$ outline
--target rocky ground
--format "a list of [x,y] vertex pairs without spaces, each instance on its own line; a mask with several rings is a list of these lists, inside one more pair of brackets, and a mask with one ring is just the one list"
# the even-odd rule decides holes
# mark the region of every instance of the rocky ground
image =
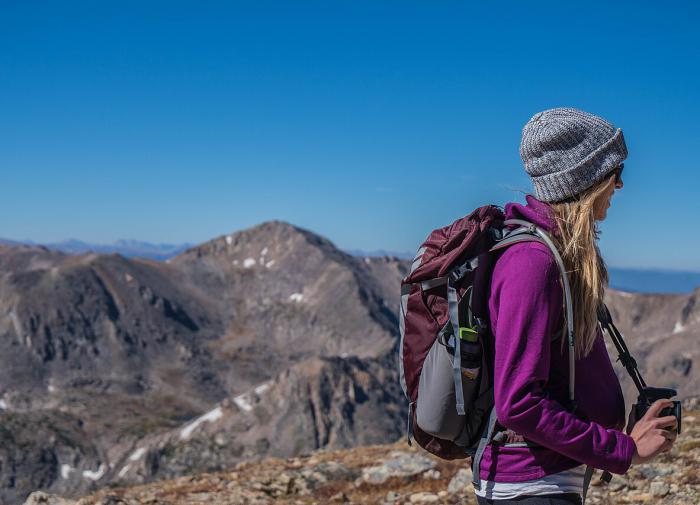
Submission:
[[[416,446],[410,447],[402,440],[390,445],[378,445],[341,451],[321,451],[288,459],[269,459],[240,463],[229,471],[191,476],[134,487],[105,489],[76,501],[36,492],[28,498],[24,505],[121,505],[270,504],[274,503],[296,505],[335,503],[374,504],[404,504],[425,503],[448,504],[475,504],[470,474],[465,461],[443,461],[429,455]],[[682,433],[672,451],[666,453],[653,463],[633,466],[625,476],[615,476],[610,484],[603,484],[595,475],[587,503],[601,505],[650,503],[657,504],[696,504],[700,498],[700,411],[686,412]]]

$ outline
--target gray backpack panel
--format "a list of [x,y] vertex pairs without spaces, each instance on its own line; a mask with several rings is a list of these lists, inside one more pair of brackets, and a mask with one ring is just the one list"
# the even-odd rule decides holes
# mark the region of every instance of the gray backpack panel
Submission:
[[[466,436],[466,415],[459,415],[454,407],[456,399],[455,392],[454,376],[452,372],[452,365],[453,357],[439,339],[436,339],[426,357],[420,377],[418,395],[416,406],[416,423],[424,432],[439,438],[453,441],[459,445],[467,444],[467,440],[460,440],[461,436]],[[462,368],[462,387],[465,404],[469,407],[478,391],[479,383],[478,377],[479,369],[466,369]]]

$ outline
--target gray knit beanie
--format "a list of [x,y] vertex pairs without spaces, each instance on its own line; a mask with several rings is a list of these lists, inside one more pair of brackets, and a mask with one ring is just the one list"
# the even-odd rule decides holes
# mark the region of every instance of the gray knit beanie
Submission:
[[622,131],[601,117],[573,108],[553,108],[535,114],[523,128],[520,149],[520,154],[526,171],[532,179],[536,198],[545,202],[556,202],[573,196],[587,189],[601,180],[627,157],[627,150]]

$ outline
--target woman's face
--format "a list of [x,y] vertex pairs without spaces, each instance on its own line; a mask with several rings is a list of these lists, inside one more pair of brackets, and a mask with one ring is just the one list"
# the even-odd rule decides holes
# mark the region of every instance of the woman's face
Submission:
[[622,172],[622,167],[618,167],[610,175],[604,191],[596,201],[594,205],[594,219],[597,221],[601,221],[605,219],[607,215],[607,211],[611,204],[611,199],[615,190],[621,189],[624,185],[621,174]]

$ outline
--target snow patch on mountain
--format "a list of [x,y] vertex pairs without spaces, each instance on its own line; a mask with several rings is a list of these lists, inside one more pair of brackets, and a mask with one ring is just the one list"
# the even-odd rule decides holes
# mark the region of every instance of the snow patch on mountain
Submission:
[[202,423],[207,422],[211,422],[215,421],[223,416],[223,412],[220,406],[201,416],[194,421],[183,428],[180,433],[180,437],[183,441],[189,438],[194,430],[199,427]]
[[146,448],[139,448],[131,454],[129,458],[132,461],[136,461],[142,457],[145,453],[146,452]]
[[104,474],[106,470],[106,468],[104,464],[100,464],[100,465],[97,471],[88,471],[90,470],[83,471],[83,477],[96,481],[100,479]]
[[12,310],[9,314],[16,336],[21,338],[22,336],[23,331],[22,330],[22,326],[18,316],[14,310]]
[[269,381],[261,384],[254,388],[254,392],[258,395],[262,394],[269,389],[270,385]]
[[252,405],[250,402],[249,396],[246,394],[242,394],[233,398],[233,400],[238,407],[244,411],[248,412],[252,410]]
[[249,412],[253,409],[253,403],[264,393],[270,388],[271,383],[269,381],[260,384],[256,386],[250,391],[241,394],[233,398],[234,403],[242,410]]

